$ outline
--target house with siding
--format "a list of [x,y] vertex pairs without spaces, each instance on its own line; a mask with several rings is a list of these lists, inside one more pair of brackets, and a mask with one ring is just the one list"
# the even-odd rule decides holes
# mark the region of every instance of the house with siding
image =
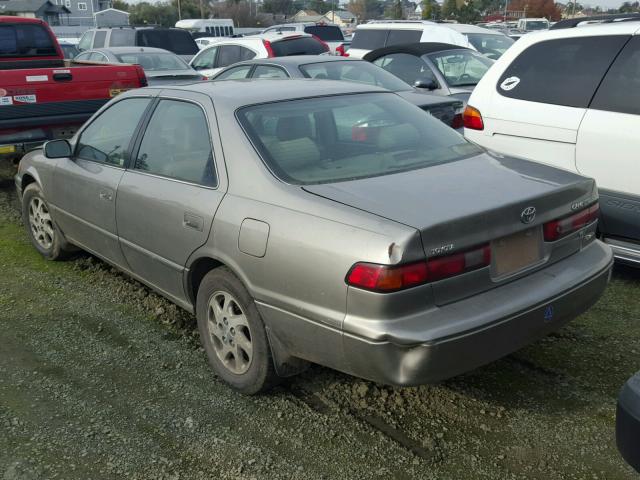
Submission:
[[71,10],[63,5],[55,4],[56,0],[0,0],[0,15],[11,15],[30,18],[37,18],[45,21],[51,25],[64,25],[69,23],[69,17],[71,14]]
[[63,6],[70,11],[68,18],[70,25],[84,26],[91,27],[95,26],[95,22],[94,15],[98,12],[112,8],[112,0],[50,0],[59,6]]

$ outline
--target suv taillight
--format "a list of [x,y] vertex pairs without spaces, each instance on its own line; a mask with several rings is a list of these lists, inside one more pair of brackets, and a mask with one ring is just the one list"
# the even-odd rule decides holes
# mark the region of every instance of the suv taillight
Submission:
[[340,44],[337,48],[336,46],[336,53],[338,56],[349,57],[349,55],[345,50],[345,46],[344,44]]
[[271,42],[267,41],[268,40],[263,40],[263,45],[265,48],[267,52],[267,57],[270,58],[275,57],[275,54],[272,47]]
[[388,293],[455,276],[490,265],[491,261],[491,251],[489,243],[469,250],[410,264],[395,266],[366,263],[356,263],[347,274],[346,283],[351,286],[382,293]]
[[551,221],[544,224],[544,240],[550,242],[558,240],[576,231],[597,220],[599,213],[599,205],[596,201],[596,203],[576,213],[563,218]]
[[484,125],[482,116],[479,110],[474,107],[467,105],[464,111],[463,115],[463,119],[464,127],[474,130],[484,130]]

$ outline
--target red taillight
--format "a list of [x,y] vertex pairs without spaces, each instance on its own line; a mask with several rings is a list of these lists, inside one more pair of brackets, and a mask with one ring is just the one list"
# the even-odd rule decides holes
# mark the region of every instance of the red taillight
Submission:
[[395,291],[415,286],[426,282],[428,277],[427,274],[427,266],[426,262],[419,262],[400,266],[393,266],[364,263],[358,263],[351,269],[347,276],[347,284],[369,290],[386,292]]
[[267,57],[270,58],[275,57],[275,54],[272,47],[271,42],[267,41],[268,40],[263,40],[263,45],[265,48],[267,52]]
[[336,53],[338,56],[349,57],[349,55],[345,50],[345,46],[346,45],[342,44],[337,47],[336,48]]
[[484,125],[482,116],[479,110],[474,107],[467,105],[464,111],[463,115],[463,119],[464,127],[475,130],[484,130]]
[[348,285],[379,292],[391,292],[409,288],[429,282],[440,280],[481,268],[487,266],[491,263],[491,250],[489,244],[485,245],[444,257],[437,257],[424,261],[398,266],[381,265],[368,263],[358,263],[354,265],[348,274],[346,280]]
[[451,125],[452,128],[457,129],[461,128],[464,126],[463,115],[459,113],[454,116]]
[[325,50],[325,52],[330,52],[330,48],[328,44],[321,39],[315,35],[312,35],[312,37],[322,44]]
[[146,76],[142,67],[138,65],[136,65],[136,71],[140,85],[140,87],[144,87],[148,86],[148,82]]
[[572,233],[597,220],[599,213],[599,204],[596,203],[570,216],[548,222],[544,224],[544,239],[549,242],[558,240]]
[[484,267],[490,265],[491,261],[491,249],[489,243],[472,249],[446,256],[429,259],[427,263],[430,281],[435,281],[454,276]]

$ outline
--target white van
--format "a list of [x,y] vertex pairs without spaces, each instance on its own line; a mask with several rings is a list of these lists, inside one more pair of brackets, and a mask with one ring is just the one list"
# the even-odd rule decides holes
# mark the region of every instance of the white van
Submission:
[[208,37],[230,37],[234,35],[234,24],[232,19],[187,19],[176,22],[175,27],[186,30],[193,34],[204,33]]
[[385,47],[402,44],[434,42],[450,44],[475,49],[466,36],[454,30],[430,21],[374,21],[364,24],[358,25],[353,37],[348,56],[360,59],[370,51]]
[[464,115],[465,135],[468,139],[492,151],[551,165],[594,178],[599,189],[601,220],[598,226],[600,237],[612,246],[617,259],[640,266],[640,163],[637,156],[640,148],[640,21],[621,21],[598,25],[575,25],[580,19],[560,21],[552,30],[524,35],[492,66],[473,91]]

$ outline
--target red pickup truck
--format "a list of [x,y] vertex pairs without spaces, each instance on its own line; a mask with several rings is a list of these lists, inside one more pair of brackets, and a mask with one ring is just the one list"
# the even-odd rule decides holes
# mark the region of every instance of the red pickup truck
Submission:
[[37,19],[8,16],[0,16],[0,158],[19,159],[27,151],[40,145],[49,139],[70,137],[94,113],[111,98],[125,90],[146,86],[147,82],[143,69],[139,65],[82,63],[65,60],[61,49],[53,33],[46,23]]

